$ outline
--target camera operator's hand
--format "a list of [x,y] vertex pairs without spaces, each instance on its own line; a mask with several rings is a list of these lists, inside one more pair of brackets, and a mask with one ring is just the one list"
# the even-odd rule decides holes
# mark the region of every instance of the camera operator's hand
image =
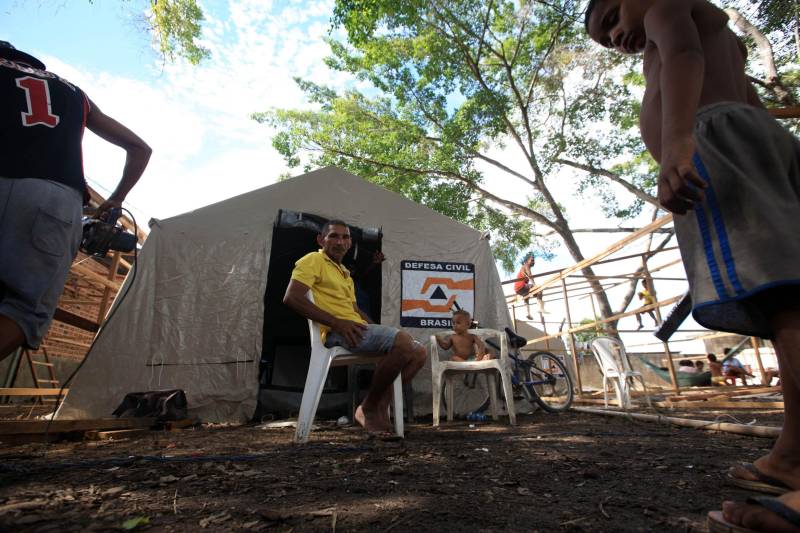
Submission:
[[330,328],[334,331],[342,335],[346,340],[350,348],[359,344],[362,339],[367,328],[368,325],[345,319],[336,319]]
[[121,209],[122,203],[123,202],[110,199],[108,199],[101,204],[97,209],[93,217],[102,220],[107,221],[110,215],[109,211],[114,208]]

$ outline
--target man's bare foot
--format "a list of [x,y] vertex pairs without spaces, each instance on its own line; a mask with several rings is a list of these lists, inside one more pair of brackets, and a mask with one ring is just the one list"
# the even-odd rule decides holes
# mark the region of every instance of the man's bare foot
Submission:
[[[800,491],[793,491],[773,500],[777,501],[770,502],[771,498],[764,497],[751,499],[747,502],[735,502],[727,501],[723,502],[723,509],[721,515],[725,522],[754,531],[776,533],[797,533],[800,529]],[[709,513],[710,531],[720,530],[714,523],[720,516],[711,516],[716,513]],[[755,500],[760,500],[760,504]]]
[[394,430],[388,419],[388,410],[382,418],[380,415],[381,408],[374,412],[368,409],[364,409],[363,404],[357,407],[354,417],[357,423],[363,427],[368,433],[379,433]]

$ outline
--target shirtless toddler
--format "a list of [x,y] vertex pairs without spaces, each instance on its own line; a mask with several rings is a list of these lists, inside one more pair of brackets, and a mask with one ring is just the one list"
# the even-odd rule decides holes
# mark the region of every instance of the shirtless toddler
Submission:
[[758,531],[800,531],[800,362],[800,241],[797,237],[797,222],[800,218],[800,142],[767,113],[745,74],[746,48],[727,26],[728,15],[705,0],[588,0],[585,25],[592,40],[626,54],[642,53],[646,88],[641,106],[640,127],[645,146],[660,166],[657,200],[672,213],[677,237],[691,292],[694,319],[707,328],[772,339],[779,360],[785,403],[784,427],[771,452],[749,464],[732,468],[727,479],[737,486],[781,484],[791,491],[770,502],[754,499],[747,503],[724,502],[723,513],[709,512],[709,528],[713,531],[742,527]]
[[464,310],[458,310],[453,315],[453,328],[455,333],[443,338],[436,336],[437,344],[443,349],[448,349],[452,348],[453,354],[450,359],[453,361],[479,361],[491,359],[491,355],[487,353],[484,342],[478,336],[467,332],[472,321],[470,313]]

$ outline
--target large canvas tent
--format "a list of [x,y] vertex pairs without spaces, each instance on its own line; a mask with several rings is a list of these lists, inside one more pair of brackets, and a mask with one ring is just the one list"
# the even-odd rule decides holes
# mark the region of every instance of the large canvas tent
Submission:
[[[70,387],[70,392],[58,414],[59,418],[107,417],[127,393],[177,388],[185,390],[191,414],[207,422],[243,422],[253,415],[259,391],[259,369],[264,350],[264,333],[283,327],[272,323],[265,301],[271,262],[274,266],[284,250],[271,250],[276,219],[283,210],[341,219],[358,228],[382,228],[382,250],[387,258],[380,268],[380,323],[398,326],[410,313],[401,302],[404,267],[434,263],[473,265],[474,313],[484,327],[501,327],[511,324],[488,240],[475,230],[340,169],[329,167],[296,177],[170,219],[151,221],[151,232],[140,253],[134,279],[127,280],[113,314]],[[423,368],[414,383],[419,411],[430,412],[430,371]],[[405,327],[420,341],[426,344],[433,330],[429,327]]]

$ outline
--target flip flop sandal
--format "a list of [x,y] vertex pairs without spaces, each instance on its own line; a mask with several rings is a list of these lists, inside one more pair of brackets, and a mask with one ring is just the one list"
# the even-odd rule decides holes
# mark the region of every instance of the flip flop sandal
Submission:
[[379,440],[385,442],[397,442],[405,439],[395,433],[388,431],[377,431],[375,432],[367,432],[367,440]]
[[741,488],[769,494],[780,495],[793,490],[793,489],[781,481],[772,477],[762,473],[751,463],[741,463],[740,467],[746,470],[755,476],[757,480],[749,480],[734,475],[736,466],[730,468],[727,475],[727,482]]
[[[800,512],[791,508],[776,498],[770,497],[760,496],[748,498],[746,502],[753,505],[761,506],[781,518],[794,527],[800,529]],[[727,522],[723,517],[722,511],[710,511],[707,516],[707,524],[710,533],[758,533],[757,531]]]

